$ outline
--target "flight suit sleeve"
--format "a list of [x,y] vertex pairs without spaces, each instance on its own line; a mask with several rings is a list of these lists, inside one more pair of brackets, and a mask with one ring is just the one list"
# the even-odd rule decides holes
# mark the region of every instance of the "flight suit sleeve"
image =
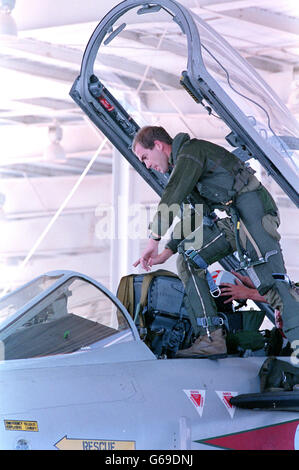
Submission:
[[170,250],[174,253],[176,253],[178,249],[178,246],[181,242],[185,238],[181,232],[182,232],[182,227],[183,221],[181,220],[176,224],[172,233],[171,232],[171,237],[167,242],[165,246],[165,248],[171,249]]
[[177,162],[166,187],[155,214],[150,228],[153,233],[158,235],[163,236],[171,225],[176,215],[180,215],[179,213],[181,204],[192,191],[199,180],[204,170],[205,158],[200,155],[200,152],[192,153],[185,152],[178,156]]
[[196,223],[198,223],[195,214],[194,209],[189,206],[185,206],[183,216],[177,223],[174,227],[173,231],[172,231],[170,240],[167,241],[165,247],[170,249],[174,253],[176,253],[178,249],[178,245],[196,229]]

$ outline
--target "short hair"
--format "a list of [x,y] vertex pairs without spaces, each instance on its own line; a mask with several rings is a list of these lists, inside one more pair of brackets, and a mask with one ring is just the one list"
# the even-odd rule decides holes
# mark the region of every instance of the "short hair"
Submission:
[[132,148],[134,152],[137,143],[138,143],[147,149],[153,149],[156,140],[167,143],[167,144],[171,145],[173,140],[172,138],[164,128],[160,126],[144,126],[137,132],[133,140]]

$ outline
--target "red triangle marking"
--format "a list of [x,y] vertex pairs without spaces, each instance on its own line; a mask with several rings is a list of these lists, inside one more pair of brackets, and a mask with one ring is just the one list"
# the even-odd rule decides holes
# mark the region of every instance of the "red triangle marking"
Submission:
[[196,442],[233,450],[294,450],[294,443],[296,430],[299,425],[299,420],[295,420],[289,422],[281,423],[264,427],[227,435],[201,440]]
[[224,392],[223,395],[223,401],[224,399],[226,403],[229,408],[233,408],[233,406],[230,402],[231,397],[232,399],[232,394]]
[[201,406],[203,401],[202,395],[200,393],[191,391],[190,393],[190,397],[193,402],[198,406]]

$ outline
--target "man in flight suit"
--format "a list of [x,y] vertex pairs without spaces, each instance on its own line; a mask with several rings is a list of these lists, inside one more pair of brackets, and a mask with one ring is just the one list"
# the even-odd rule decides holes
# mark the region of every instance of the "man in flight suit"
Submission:
[[[278,309],[282,314],[285,334],[290,342],[299,339],[299,303],[288,283],[273,278],[272,273],[286,273],[277,230],[279,223],[278,209],[272,197],[254,175],[254,171],[225,149],[208,141],[191,139],[188,134],[180,133],[173,140],[164,128],[156,126],[146,126],[138,131],[133,141],[133,150],[137,156],[147,167],[165,174],[171,169],[171,174],[152,222],[148,245],[134,265],[140,264],[147,272],[151,268],[152,260],[158,256],[158,246],[161,238],[172,224],[174,216],[165,211],[165,207],[178,206],[188,202],[188,196],[203,208],[203,217],[200,228],[196,223],[180,245],[182,221],[187,218],[194,219],[194,211],[190,210],[181,216],[181,220],[174,229],[172,239],[165,248],[174,253],[179,248],[179,256],[177,262],[178,273],[184,285],[194,316],[190,320],[198,338],[185,354],[202,355],[226,354],[226,347],[214,300],[211,295],[206,276],[206,267],[211,264],[234,252],[237,248],[246,261],[247,272],[258,291],[274,309]],[[192,266],[186,254],[191,246],[202,262],[201,266]],[[227,213],[227,217],[220,219],[214,217],[213,212],[216,208]]]

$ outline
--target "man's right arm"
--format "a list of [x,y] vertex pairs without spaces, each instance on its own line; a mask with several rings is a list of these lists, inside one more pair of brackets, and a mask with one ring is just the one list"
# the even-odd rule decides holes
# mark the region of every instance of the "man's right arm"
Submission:
[[178,156],[178,159],[161,199],[151,225],[151,230],[155,233],[163,236],[171,225],[173,220],[165,210],[165,208],[169,208],[179,206],[193,190],[201,176],[204,168],[204,158],[185,153]]

